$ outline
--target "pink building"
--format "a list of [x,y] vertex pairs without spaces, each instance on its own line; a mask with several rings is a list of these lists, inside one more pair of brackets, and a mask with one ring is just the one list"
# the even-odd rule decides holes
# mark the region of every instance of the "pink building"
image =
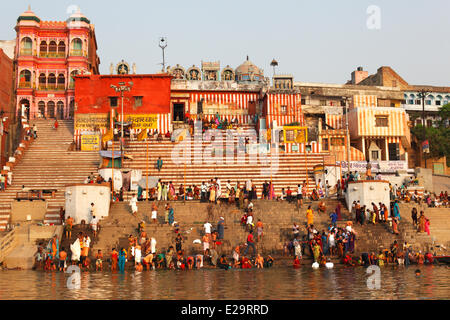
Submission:
[[74,100],[74,76],[78,74],[98,74],[100,61],[97,55],[97,46],[94,27],[86,17],[79,12],[75,13],[66,21],[43,21],[32,12],[30,8],[19,17],[15,29],[17,33],[15,53],[16,66],[17,110],[18,115],[23,114],[29,119],[44,117],[65,119],[73,118],[75,109]]

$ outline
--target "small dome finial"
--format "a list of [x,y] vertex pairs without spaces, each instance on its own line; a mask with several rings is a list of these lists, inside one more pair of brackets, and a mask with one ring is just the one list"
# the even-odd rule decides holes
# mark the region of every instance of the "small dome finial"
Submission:
[[247,54],[247,61],[249,61],[249,56]]
[[29,3],[28,7],[28,11],[31,11],[31,5]]

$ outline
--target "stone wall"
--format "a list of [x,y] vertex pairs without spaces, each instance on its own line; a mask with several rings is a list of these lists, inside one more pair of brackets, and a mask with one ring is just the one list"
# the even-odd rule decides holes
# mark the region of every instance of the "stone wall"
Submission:
[[47,210],[47,205],[48,205],[46,201],[35,201],[22,200],[20,201],[16,201],[12,202],[11,207],[11,223],[15,223],[25,221],[43,221]]

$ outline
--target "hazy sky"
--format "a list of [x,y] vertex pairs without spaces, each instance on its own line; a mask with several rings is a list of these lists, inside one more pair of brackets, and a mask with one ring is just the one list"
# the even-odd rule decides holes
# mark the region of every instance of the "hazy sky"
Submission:
[[[249,56],[252,61],[264,70],[266,76],[272,76],[271,60],[275,58],[279,62],[278,73],[289,73],[294,75],[295,81],[312,82],[344,83],[350,79],[350,73],[360,65],[372,75],[382,65],[390,66],[410,84],[422,84],[450,86],[450,0],[315,0],[224,0],[167,0],[163,1],[145,0],[120,1],[116,0],[3,0],[0,12],[0,40],[15,39],[14,27],[17,17],[31,5],[33,11],[43,20],[64,20],[68,18],[71,6],[77,5],[95,26],[101,64],[101,73],[109,73],[109,65],[123,59],[130,63],[136,62],[138,73],[153,73],[159,69],[162,56],[158,43],[159,36],[167,36],[166,62],[170,67],[178,63],[186,68],[194,64],[198,66],[204,61],[220,61],[222,67],[229,65],[235,68]],[[380,8],[380,30],[370,30],[367,26],[367,20],[374,17],[367,13],[367,8],[373,4]]]

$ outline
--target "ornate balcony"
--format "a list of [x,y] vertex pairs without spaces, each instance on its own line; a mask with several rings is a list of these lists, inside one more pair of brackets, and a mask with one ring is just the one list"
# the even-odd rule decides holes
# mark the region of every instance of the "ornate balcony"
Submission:
[[30,88],[32,87],[31,82],[20,82],[19,84],[19,88]]

